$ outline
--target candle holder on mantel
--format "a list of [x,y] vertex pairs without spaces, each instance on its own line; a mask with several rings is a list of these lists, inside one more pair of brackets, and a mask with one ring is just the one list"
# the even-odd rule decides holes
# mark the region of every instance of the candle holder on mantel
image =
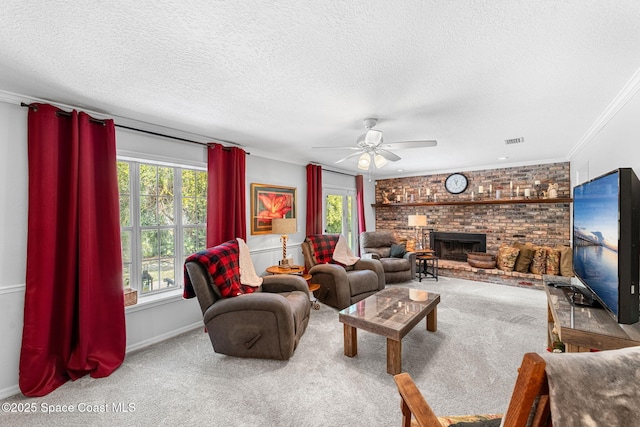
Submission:
[[542,193],[542,186],[540,181],[539,180],[535,180],[534,183],[532,196],[535,198],[540,198]]

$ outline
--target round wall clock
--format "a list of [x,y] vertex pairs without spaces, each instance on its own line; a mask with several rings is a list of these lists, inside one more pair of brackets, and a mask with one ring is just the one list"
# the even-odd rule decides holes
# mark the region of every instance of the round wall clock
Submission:
[[465,191],[468,185],[468,179],[464,174],[460,173],[455,173],[448,176],[445,181],[445,187],[447,191],[453,194],[459,194]]

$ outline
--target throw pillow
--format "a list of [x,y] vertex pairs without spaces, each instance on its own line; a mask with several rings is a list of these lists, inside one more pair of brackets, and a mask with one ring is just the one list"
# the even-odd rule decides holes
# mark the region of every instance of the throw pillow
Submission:
[[261,286],[263,282],[263,278],[257,275],[250,255],[250,251],[245,241],[241,238],[237,238],[239,249],[239,260],[240,284],[255,287]]
[[572,277],[573,275],[572,248],[568,246],[559,246],[555,248],[560,251],[560,275],[567,277]]
[[551,275],[556,275],[556,276],[560,275],[560,251],[556,249],[549,247],[545,247],[547,256],[546,261],[546,274]]
[[406,245],[404,244],[400,244],[396,245],[392,244],[390,248],[390,256],[396,258],[403,258],[406,252]]
[[531,273],[541,275],[546,273],[546,261],[547,253],[545,248],[536,245],[532,263],[531,261],[530,271]]
[[533,246],[525,244],[517,243],[513,245],[520,250],[520,251],[515,263],[514,270],[521,273],[528,273],[529,271],[531,262],[532,262],[535,251]]
[[504,271],[513,271],[515,264],[517,258],[520,251],[519,249],[508,245],[509,244],[503,244],[499,248],[497,260],[497,268]]

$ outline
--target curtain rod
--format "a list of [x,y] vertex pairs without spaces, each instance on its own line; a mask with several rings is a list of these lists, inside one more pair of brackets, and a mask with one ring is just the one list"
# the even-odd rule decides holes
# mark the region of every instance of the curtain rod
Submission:
[[[134,131],[162,137],[181,141],[200,145],[205,146],[209,146],[210,143],[206,143],[197,141],[174,136],[162,134],[157,132],[140,129],[115,123],[113,124],[117,127]],[[72,114],[66,111],[58,110],[56,114],[69,117]],[[93,118],[90,118],[90,121],[96,123],[104,125],[106,123],[102,120]],[[32,108],[37,111],[37,107],[32,105],[21,102],[21,107],[25,107]],[[234,145],[240,145],[229,141],[222,140],[218,141]],[[231,148],[229,147],[223,147],[223,149],[228,150]],[[250,153],[245,151],[246,155],[250,155]]]
[[196,144],[206,146],[208,146],[208,143],[205,143],[174,136],[171,136],[151,131],[139,129],[119,124],[115,124],[115,126],[121,128],[139,132],[148,134],[172,139]]
[[327,169],[327,166],[320,163],[314,162],[308,162],[311,164],[317,165],[322,167],[322,171],[331,172],[336,174],[340,174],[353,177],[357,176],[359,174],[354,175],[350,173]]
[[[72,113],[61,110],[57,110],[55,115],[59,116],[70,117]],[[105,126],[105,121],[91,117],[89,119],[90,122],[98,124]],[[32,105],[21,102],[21,107],[27,107],[32,109],[37,112],[37,106]]]
[[349,173],[336,171],[335,170],[323,169],[323,171],[331,172],[332,173],[344,175],[352,177],[358,176]]

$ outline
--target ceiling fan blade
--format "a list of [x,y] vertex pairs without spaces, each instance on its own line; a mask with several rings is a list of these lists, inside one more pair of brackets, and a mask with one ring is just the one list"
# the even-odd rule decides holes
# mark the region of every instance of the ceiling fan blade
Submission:
[[349,159],[353,157],[361,155],[362,153],[360,150],[359,152],[353,153],[335,162],[337,164]]
[[381,155],[386,159],[392,161],[397,161],[401,159],[400,157],[393,153],[385,149],[376,149],[375,151],[376,153]]
[[313,149],[327,149],[334,150],[338,149],[357,150],[361,150],[361,148],[356,146],[341,146],[333,147],[326,146],[322,147],[310,147]]
[[382,146],[387,149],[400,149],[419,148],[432,147],[437,146],[437,140],[419,140],[417,141],[403,141],[383,144]]

